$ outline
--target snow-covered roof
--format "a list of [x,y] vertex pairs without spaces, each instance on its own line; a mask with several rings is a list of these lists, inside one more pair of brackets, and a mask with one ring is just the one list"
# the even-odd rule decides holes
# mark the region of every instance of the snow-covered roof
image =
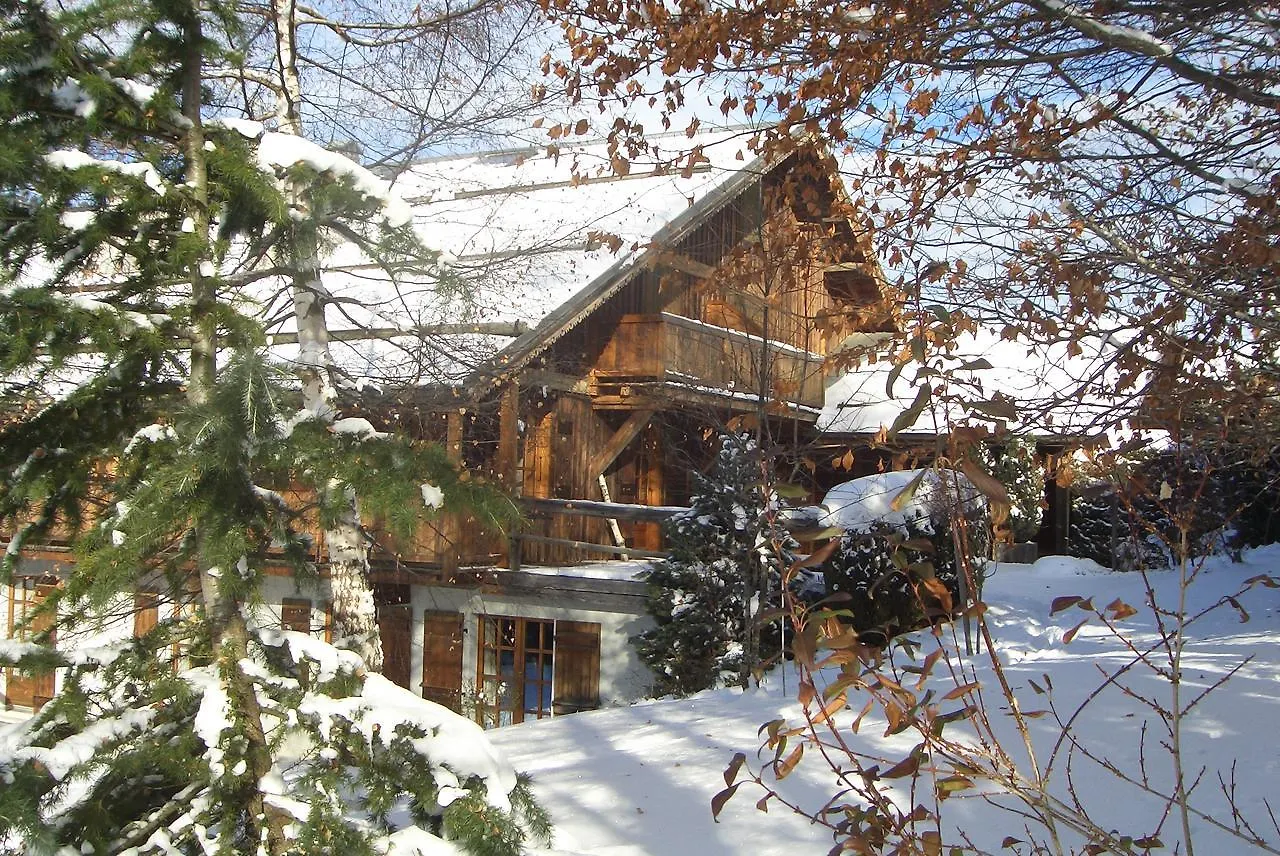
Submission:
[[933,370],[949,372],[952,379],[905,433],[929,434],[944,433],[950,425],[979,422],[990,426],[992,416],[999,418],[999,411],[974,410],[965,404],[1006,399],[1016,411],[1015,419],[1005,419],[1007,427],[1044,438],[1093,434],[1111,425],[1117,415],[1129,412],[1139,400],[1125,401],[1115,393],[1115,379],[1110,363],[1115,354],[1106,344],[1071,355],[1065,343],[1051,346],[1002,339],[993,331],[960,335],[949,353],[925,358],[928,372],[921,372],[918,364],[909,364],[887,392],[894,363],[889,357],[890,344],[883,345],[882,359],[829,377],[825,392],[825,405],[817,426],[828,434],[872,434],[892,426],[897,417],[911,406],[919,390],[918,383],[929,382],[936,391],[944,387]]
[[[460,282],[456,293],[442,288],[436,277],[406,277],[395,283],[349,245],[336,248],[325,273],[325,284],[337,301],[328,311],[335,359],[353,375],[412,383],[465,381],[479,368],[513,364],[521,355],[550,342],[619,284],[657,238],[731,200],[736,187],[757,179],[764,163],[746,151],[741,131],[716,131],[691,139],[684,135],[653,138],[657,152],[631,161],[626,175],[616,175],[604,141],[562,146],[556,158],[537,148],[442,157],[418,163],[395,180],[393,189],[412,206],[413,222],[428,245],[442,251]],[[666,171],[660,165],[698,144],[708,159],[685,171]],[[343,339],[342,332],[364,327],[383,331],[379,337]],[[275,332],[292,333],[293,318],[281,311]],[[525,331],[518,339],[494,333]],[[448,324],[448,332],[432,333],[432,328]]]

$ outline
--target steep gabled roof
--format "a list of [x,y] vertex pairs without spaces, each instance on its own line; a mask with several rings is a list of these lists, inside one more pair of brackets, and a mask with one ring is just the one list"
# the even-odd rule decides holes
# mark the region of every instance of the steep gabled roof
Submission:
[[516,370],[575,326],[627,283],[633,275],[655,263],[660,253],[673,246],[694,228],[760,180],[765,171],[776,164],[763,157],[757,157],[735,171],[720,170],[715,184],[704,188],[700,196],[682,212],[668,221],[644,243],[637,242],[631,249],[569,298],[546,314],[535,328],[522,335],[496,356],[490,369],[492,374]]
[[[395,282],[349,247],[338,247],[324,281],[336,300],[329,313],[336,359],[355,377],[382,378],[400,384],[463,384],[480,393],[496,379],[520,367],[575,326],[654,260],[655,246],[673,243],[744,191],[785,158],[764,159],[746,152],[743,131],[717,131],[689,139],[685,134],[651,139],[659,153],[631,161],[627,175],[614,175],[604,141],[562,146],[558,158],[530,149],[444,157],[419,163],[396,181],[396,190],[413,205],[415,224],[430,245],[444,250],[460,283],[453,293],[434,277],[407,277]],[[707,160],[685,171],[667,171],[662,161],[700,145]],[[293,320],[283,313],[276,331],[288,338]]]

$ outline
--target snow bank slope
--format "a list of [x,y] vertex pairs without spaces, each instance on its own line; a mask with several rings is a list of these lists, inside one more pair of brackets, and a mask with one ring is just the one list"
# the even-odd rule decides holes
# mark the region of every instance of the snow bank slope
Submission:
[[[763,793],[744,786],[714,823],[709,810],[710,798],[725,786],[721,775],[734,752],[743,751],[754,762],[760,724],[781,716],[798,722],[794,675],[775,675],[771,686],[745,694],[722,690],[686,700],[653,702],[504,729],[493,736],[518,768],[534,773],[537,794],[555,816],[557,852],[606,856],[824,853],[830,846],[830,833],[773,801],[765,814],[753,805]],[[1196,695],[1249,655],[1254,658],[1242,672],[1195,707],[1188,724],[1186,763],[1205,774],[1192,797],[1210,813],[1231,822],[1216,776],[1230,780],[1232,761],[1240,809],[1273,844],[1280,836],[1268,823],[1263,798],[1270,799],[1280,775],[1280,740],[1273,724],[1280,720],[1280,591],[1258,585],[1240,600],[1250,620],[1229,606],[1195,623],[1185,663],[1187,692]],[[1088,624],[1066,645],[1062,639],[1086,614],[1074,607],[1049,615],[1052,598],[1069,595],[1094,596],[1099,607],[1118,597],[1140,609],[1147,599],[1141,575],[1111,573],[1089,562],[1055,557],[1030,566],[999,565],[985,592],[999,653],[1024,711],[1047,706],[1029,685],[1049,676],[1058,708],[1069,712],[1102,681],[1101,669],[1116,668],[1129,659],[1121,643]],[[1122,770],[1136,771],[1143,754],[1152,783],[1167,780],[1170,766],[1158,743],[1161,727],[1154,713],[1112,687],[1102,692],[1075,723],[1078,736]],[[1163,807],[1090,762],[1077,758],[1070,768],[1079,795],[1099,823],[1137,837],[1156,830]],[[944,803],[944,844],[964,844],[957,825],[981,848],[999,853],[1004,837],[1026,838],[1017,818],[979,798],[953,798]],[[1258,574],[1280,575],[1280,546],[1250,552],[1241,566],[1213,559],[1191,589],[1188,605],[1193,612],[1215,602]],[[812,752],[778,788],[789,799],[815,810],[836,791],[832,775]],[[883,723],[867,721],[855,739],[862,750],[890,761],[901,758],[917,741],[906,733],[885,739]],[[1011,753],[1019,749],[997,697],[991,668],[980,656],[973,661],[998,729],[1007,734]],[[1250,847],[1198,820],[1193,827],[1202,853],[1249,853]],[[1154,620],[1146,609],[1121,623],[1129,640],[1140,649],[1159,639]],[[1047,762],[1057,732],[1050,716],[1031,720],[1041,764]],[[1174,603],[1177,575],[1165,571],[1150,576],[1158,602]],[[1066,797],[1068,771],[1064,758],[1053,767],[1053,791]],[[1161,691],[1159,682],[1134,670],[1128,680],[1139,691]],[[1159,832],[1170,853],[1177,840],[1177,822],[1171,817]],[[1140,749],[1144,722],[1147,745]]]

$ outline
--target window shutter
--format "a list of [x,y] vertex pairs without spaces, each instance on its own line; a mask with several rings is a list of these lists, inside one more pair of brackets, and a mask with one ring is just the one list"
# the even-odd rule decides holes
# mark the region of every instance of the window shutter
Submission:
[[555,629],[556,634],[554,658],[554,690],[553,711],[556,715],[599,708],[600,645],[601,624],[585,622],[557,621]]
[[159,599],[157,594],[153,592],[139,592],[135,594],[134,613],[134,637],[140,638],[155,628],[158,624],[159,608]]
[[437,611],[426,611],[424,618],[423,671],[422,694],[424,698],[442,705],[456,712],[461,712],[461,700],[463,653],[463,617],[460,613]]
[[281,605],[281,622],[283,629],[308,634],[312,633],[311,620],[312,605],[310,600],[291,598],[283,598]]

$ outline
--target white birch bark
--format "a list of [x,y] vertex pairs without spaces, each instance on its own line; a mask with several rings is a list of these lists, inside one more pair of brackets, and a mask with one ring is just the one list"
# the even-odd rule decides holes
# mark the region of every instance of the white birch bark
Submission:
[[[205,531],[196,528],[197,567],[219,675],[236,714],[236,724],[244,741],[242,761],[248,769],[234,790],[224,794],[230,805],[242,806],[243,839],[259,843],[258,851],[269,856],[286,852],[283,819],[267,805],[257,784],[271,769],[271,759],[260,704],[251,681],[239,665],[248,654],[249,632],[240,603],[225,587],[207,555]],[[185,143],[185,178],[190,191],[190,215],[199,234],[209,234],[208,170],[201,119],[201,97],[203,56],[201,46],[204,40],[199,5],[193,3],[184,16],[183,33],[186,52],[183,73],[182,111],[188,122]],[[198,264],[192,272],[192,331],[191,360],[187,396],[190,405],[208,404],[217,378],[217,287]]]
[[[373,594],[369,581],[368,547],[361,528],[358,500],[353,491],[331,483],[325,489],[331,502],[341,490],[342,508],[332,526],[324,532],[328,559],[333,643],[359,653],[370,671],[381,672],[383,658]],[[285,261],[293,270],[293,295],[299,347],[297,372],[301,383],[304,408],[325,424],[332,424],[337,414],[337,398],[325,311],[330,294],[322,283],[321,250],[317,234],[310,241],[295,243],[294,258]],[[272,0],[280,81],[276,91],[278,131],[301,136],[302,130],[298,105],[301,99],[301,85],[296,62],[296,6],[293,0]]]

